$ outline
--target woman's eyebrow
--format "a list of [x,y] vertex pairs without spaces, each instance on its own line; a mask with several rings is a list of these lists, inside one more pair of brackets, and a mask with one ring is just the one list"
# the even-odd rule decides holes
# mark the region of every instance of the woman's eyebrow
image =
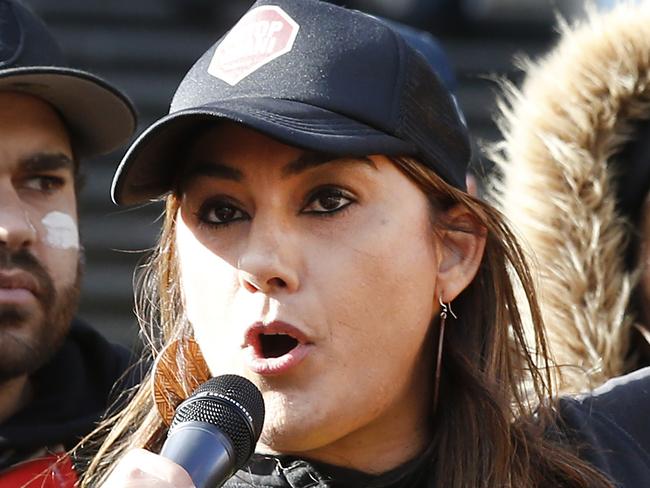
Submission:
[[374,169],[377,169],[375,163],[367,157],[363,156],[346,156],[336,155],[318,152],[306,152],[296,159],[282,168],[282,177],[285,178],[296,175],[303,172],[316,167],[331,163],[364,164],[368,165]]

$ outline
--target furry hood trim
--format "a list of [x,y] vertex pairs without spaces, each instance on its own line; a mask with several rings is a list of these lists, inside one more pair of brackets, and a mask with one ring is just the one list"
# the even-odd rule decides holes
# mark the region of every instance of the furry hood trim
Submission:
[[561,392],[584,391],[626,371],[633,318],[628,309],[636,275],[625,270],[625,252],[630,225],[617,211],[613,158],[630,139],[638,122],[650,118],[650,1],[639,5],[623,5],[608,13],[590,13],[587,19],[572,26],[562,24],[559,44],[540,61],[524,63],[526,77],[520,91],[509,85],[502,103],[500,125],[505,140],[491,154],[502,173],[492,196],[530,252],[537,283],[540,303],[554,360],[562,369]]

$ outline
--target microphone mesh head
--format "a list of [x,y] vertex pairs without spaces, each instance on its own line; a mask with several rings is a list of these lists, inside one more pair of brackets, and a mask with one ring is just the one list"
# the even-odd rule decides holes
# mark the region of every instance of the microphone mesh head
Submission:
[[256,443],[260,436],[264,421],[265,412],[263,399],[261,393],[253,383],[243,377],[235,375],[223,375],[210,379],[197,388],[194,393],[178,406],[170,428],[169,434],[182,422],[197,421],[208,423],[216,426],[225,435],[229,438],[235,451],[236,463],[237,470],[247,463],[254,451]]

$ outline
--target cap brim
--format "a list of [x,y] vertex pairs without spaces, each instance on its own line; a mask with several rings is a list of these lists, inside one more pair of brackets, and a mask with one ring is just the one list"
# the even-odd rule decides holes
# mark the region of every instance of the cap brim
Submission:
[[137,119],[134,107],[128,98],[121,92],[102,79],[84,71],[59,67],[21,67],[0,70],[0,90],[9,90],[23,92],[39,97],[54,106],[61,115],[70,131],[74,147],[78,156],[83,157],[95,156],[113,151],[126,143],[135,132]]
[[187,148],[187,143],[203,125],[220,120],[227,120],[242,124],[287,144],[311,150],[350,156],[363,156],[372,154],[399,155],[415,154],[417,150],[413,144],[337,113],[304,103],[288,100],[265,98],[247,98],[221,101],[217,103],[173,113],[161,119],[150,127],[132,144],[117,169],[112,186],[112,198],[115,203],[125,205],[141,203],[157,198],[171,190],[178,166],[183,160],[181,152]]

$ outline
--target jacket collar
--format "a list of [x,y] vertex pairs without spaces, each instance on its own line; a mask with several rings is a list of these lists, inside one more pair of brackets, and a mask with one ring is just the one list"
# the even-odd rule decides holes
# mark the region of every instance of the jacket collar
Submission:
[[229,488],[248,488],[252,486],[264,488],[357,488],[362,486],[368,488],[424,488],[430,486],[432,458],[433,447],[431,446],[414,459],[394,469],[380,475],[372,475],[351,469],[308,460],[285,456],[274,457],[270,456],[255,455],[247,467],[236,474],[224,487]]

